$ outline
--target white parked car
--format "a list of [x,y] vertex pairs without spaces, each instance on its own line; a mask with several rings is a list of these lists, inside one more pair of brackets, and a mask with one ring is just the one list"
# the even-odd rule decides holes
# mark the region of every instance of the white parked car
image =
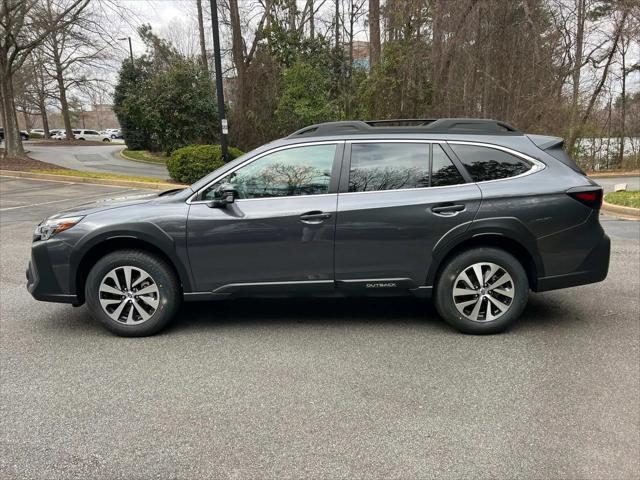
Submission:
[[45,136],[44,135],[44,129],[34,128],[29,130],[29,134],[37,134]]
[[[99,133],[98,131],[85,129],[74,129],[72,131],[76,140],[111,142],[111,136]],[[66,139],[66,131],[61,131],[52,137],[53,138],[58,140],[62,140]]]
[[113,128],[111,129],[105,129],[103,133],[107,135],[112,139],[121,138],[121,131],[122,130]]

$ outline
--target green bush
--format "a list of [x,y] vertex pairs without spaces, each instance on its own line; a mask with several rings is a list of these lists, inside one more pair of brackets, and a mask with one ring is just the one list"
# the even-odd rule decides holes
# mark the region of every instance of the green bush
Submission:
[[42,139],[43,137],[43,135],[39,133],[35,132],[33,133],[29,133],[29,138],[32,140],[38,139]]
[[[172,179],[184,183],[191,184],[223,165],[221,145],[192,145],[175,150],[167,161],[167,168]],[[233,147],[229,147],[229,154],[230,160],[238,157],[244,153],[238,149]]]

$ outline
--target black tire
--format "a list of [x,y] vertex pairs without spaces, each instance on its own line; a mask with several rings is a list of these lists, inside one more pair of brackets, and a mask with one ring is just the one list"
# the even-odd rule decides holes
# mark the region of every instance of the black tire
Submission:
[[[504,331],[519,317],[526,305],[529,288],[528,277],[521,263],[511,254],[503,250],[486,247],[465,250],[449,260],[442,270],[437,280],[434,298],[437,311],[445,321],[463,333],[474,334],[492,334]],[[481,301],[480,314],[483,306],[485,310],[484,318],[472,320],[474,303],[462,310],[469,315],[462,314],[456,306],[453,295],[454,283],[459,276],[473,265],[484,262],[495,264],[511,276],[512,281],[508,289],[513,298],[504,297],[497,293],[508,288],[502,288],[496,292],[485,292],[484,297],[490,296],[508,305],[508,309],[495,319],[486,319],[491,317],[486,312],[487,306],[491,305],[492,312],[501,313],[489,298],[480,298],[485,290],[483,285],[469,288],[483,288],[477,295],[459,296],[459,303],[475,300],[476,296]],[[485,267],[482,277],[490,267]],[[458,283],[458,287],[464,287],[464,283]]]
[[111,140],[109,138],[105,138],[104,137],[103,142],[110,142]]
[[[92,315],[103,324],[106,329],[120,336],[133,337],[149,336],[155,334],[168,324],[178,311],[181,301],[180,285],[172,268],[162,259],[152,254],[139,250],[118,250],[107,255],[98,260],[88,275],[85,287],[85,296],[87,305]],[[100,302],[100,291],[101,285],[107,274],[118,268],[125,266],[143,270],[150,276],[158,291],[157,297],[157,307],[147,320],[138,319],[141,323],[129,325],[113,318],[104,310]],[[139,309],[134,309],[132,298],[122,311],[134,310],[134,315],[139,315]]]

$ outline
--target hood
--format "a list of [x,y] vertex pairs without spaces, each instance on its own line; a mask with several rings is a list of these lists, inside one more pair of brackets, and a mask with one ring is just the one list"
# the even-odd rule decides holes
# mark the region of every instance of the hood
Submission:
[[51,219],[75,216],[83,216],[111,209],[146,203],[158,198],[162,192],[154,192],[141,194],[117,196],[75,206],[57,213],[49,217]]

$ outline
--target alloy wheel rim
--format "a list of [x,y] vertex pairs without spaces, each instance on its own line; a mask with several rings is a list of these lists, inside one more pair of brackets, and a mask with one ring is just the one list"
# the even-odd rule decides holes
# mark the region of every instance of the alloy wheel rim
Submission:
[[108,272],[103,278],[99,287],[99,300],[103,310],[111,319],[122,324],[131,325],[140,324],[150,319],[158,309],[160,299],[159,290],[155,281],[148,272],[140,268],[132,266],[119,266]]
[[453,285],[453,299],[456,309],[466,318],[475,322],[489,322],[498,319],[508,311],[513,303],[515,291],[512,276],[502,267],[492,262],[478,262],[464,269],[456,278]]

